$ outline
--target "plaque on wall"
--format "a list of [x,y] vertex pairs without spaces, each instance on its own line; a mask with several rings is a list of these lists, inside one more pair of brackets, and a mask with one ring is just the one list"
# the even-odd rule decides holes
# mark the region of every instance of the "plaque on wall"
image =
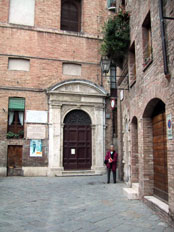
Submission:
[[26,113],[26,122],[29,123],[47,123],[48,112],[46,111],[41,111],[27,110]]
[[45,139],[46,137],[46,127],[43,125],[28,125],[27,128],[27,139]]

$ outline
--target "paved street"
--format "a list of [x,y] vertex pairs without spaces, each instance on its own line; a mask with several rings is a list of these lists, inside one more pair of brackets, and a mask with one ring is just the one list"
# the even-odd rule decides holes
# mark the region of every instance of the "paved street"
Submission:
[[123,183],[111,184],[105,184],[106,176],[97,176],[93,177],[57,177],[53,178],[45,177],[30,178],[26,177],[16,177],[0,178],[0,232],[74,232],[129,232],[129,230],[135,232],[148,232],[152,231],[157,232],[173,232],[173,229],[168,227],[169,226],[165,223],[140,201],[134,201],[128,200],[123,196],[122,191]]

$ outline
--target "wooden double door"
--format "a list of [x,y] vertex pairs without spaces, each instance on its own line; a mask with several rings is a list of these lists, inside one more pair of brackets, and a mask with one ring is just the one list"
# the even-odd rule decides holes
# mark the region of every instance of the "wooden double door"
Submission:
[[156,116],[154,116],[152,120],[153,128],[153,150],[154,170],[154,195],[166,201],[168,201],[168,176],[167,159],[167,155],[166,136],[166,124],[165,113],[161,113]]
[[63,165],[65,170],[86,170],[91,169],[91,157],[92,159],[91,150],[91,145],[92,147],[91,138],[91,122],[89,117],[84,111],[78,110],[73,110],[73,111],[69,113],[65,119],[64,124],[65,122],[64,131],[64,136],[63,157]]
[[91,167],[91,126],[73,125],[65,125],[64,130],[64,152],[63,157],[64,157],[63,161],[64,169],[67,170],[77,170],[90,169]]

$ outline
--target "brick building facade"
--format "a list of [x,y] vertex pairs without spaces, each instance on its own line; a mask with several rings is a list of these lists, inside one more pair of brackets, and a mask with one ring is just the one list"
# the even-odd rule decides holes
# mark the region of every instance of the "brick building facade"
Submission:
[[[104,169],[103,162],[105,151],[105,140],[107,141],[106,148],[112,140],[112,121],[110,116],[107,120],[104,113],[112,114],[110,107],[105,113],[106,101],[110,104],[108,96],[110,89],[109,82],[104,79],[104,89],[101,85],[100,50],[102,24],[111,13],[108,9],[106,0],[89,1],[85,0],[50,0],[46,1],[38,0],[23,1],[19,0],[1,0],[0,5],[0,105],[0,175],[62,175],[65,165],[67,170],[88,169],[95,173],[102,173]],[[75,154],[79,153],[78,159]]]
[[[174,132],[172,128],[174,115],[174,94],[173,96],[174,58],[173,54],[174,48],[174,21],[168,18],[163,20],[163,17],[169,17],[174,18],[174,5],[172,0],[166,1],[143,1],[129,0],[124,2],[126,8],[130,13],[130,48],[122,66],[118,68],[118,84],[118,134],[120,161],[119,165],[120,169],[120,176],[131,187],[134,183],[138,183],[139,194],[139,198],[157,203],[158,207],[163,204],[163,210],[174,219],[174,157],[173,153],[174,147],[173,138]],[[124,1],[117,1],[118,5]]]

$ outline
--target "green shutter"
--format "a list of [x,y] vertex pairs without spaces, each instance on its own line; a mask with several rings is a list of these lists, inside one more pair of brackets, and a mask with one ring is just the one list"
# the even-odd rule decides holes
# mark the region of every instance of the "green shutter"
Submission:
[[9,110],[11,110],[24,111],[25,109],[25,99],[23,98],[10,98],[9,101]]
[[107,7],[110,8],[113,2],[114,4],[116,2],[116,0],[107,0]]
[[107,7],[109,8],[111,5],[111,0],[107,0]]

